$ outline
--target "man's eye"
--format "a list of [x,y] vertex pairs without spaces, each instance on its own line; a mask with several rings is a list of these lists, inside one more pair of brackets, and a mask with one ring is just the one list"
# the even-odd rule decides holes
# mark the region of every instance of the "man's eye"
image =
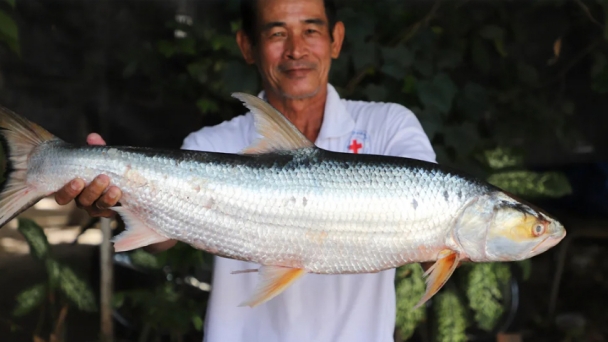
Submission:
[[309,34],[312,34],[317,32],[317,30],[313,29],[308,29],[305,31]]

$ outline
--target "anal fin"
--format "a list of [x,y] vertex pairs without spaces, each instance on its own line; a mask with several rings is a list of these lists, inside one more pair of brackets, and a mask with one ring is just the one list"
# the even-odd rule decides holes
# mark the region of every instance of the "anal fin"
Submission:
[[426,292],[420,300],[414,307],[415,310],[422,305],[438,292],[451,276],[458,265],[460,260],[459,254],[451,250],[446,249],[440,252],[438,260],[425,272],[426,280]]
[[253,307],[268,301],[282,292],[294,282],[306,273],[305,269],[283,267],[279,266],[262,266],[259,270],[260,278],[253,295],[247,300],[238,306],[248,306]]
[[126,230],[113,239],[115,252],[120,252],[127,251],[169,240],[169,238],[160,235],[150,228],[138,217],[129,210],[124,207],[116,206],[116,207],[109,208],[119,213],[125,222]]

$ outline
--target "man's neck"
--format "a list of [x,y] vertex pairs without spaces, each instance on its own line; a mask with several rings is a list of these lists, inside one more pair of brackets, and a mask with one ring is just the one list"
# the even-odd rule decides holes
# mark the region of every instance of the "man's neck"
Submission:
[[323,120],[325,106],[327,95],[327,87],[325,87],[313,96],[302,99],[289,99],[274,93],[266,91],[266,97],[269,103],[285,116],[289,120],[295,125],[297,129],[305,135],[310,141],[314,143],[318,137]]

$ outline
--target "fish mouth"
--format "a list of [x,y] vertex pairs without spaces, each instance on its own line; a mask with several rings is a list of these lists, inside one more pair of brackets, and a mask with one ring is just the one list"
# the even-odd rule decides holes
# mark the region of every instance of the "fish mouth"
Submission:
[[564,237],[565,237],[566,233],[564,229],[560,234],[556,235],[550,235],[545,238],[541,241],[532,249],[528,255],[528,258],[539,254],[544,252],[558,244]]

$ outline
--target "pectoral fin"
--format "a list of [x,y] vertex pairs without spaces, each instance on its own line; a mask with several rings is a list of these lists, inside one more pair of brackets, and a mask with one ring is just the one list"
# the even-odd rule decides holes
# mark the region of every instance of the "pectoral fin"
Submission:
[[451,276],[458,265],[460,259],[458,253],[447,249],[442,251],[441,250],[438,260],[425,272],[426,280],[426,292],[420,300],[414,307],[415,310],[423,304],[439,291]]
[[277,266],[262,266],[259,270],[260,280],[253,295],[246,301],[240,304],[239,306],[248,306],[253,307],[263,303],[278,295],[296,280],[306,273],[306,271],[302,269]]

